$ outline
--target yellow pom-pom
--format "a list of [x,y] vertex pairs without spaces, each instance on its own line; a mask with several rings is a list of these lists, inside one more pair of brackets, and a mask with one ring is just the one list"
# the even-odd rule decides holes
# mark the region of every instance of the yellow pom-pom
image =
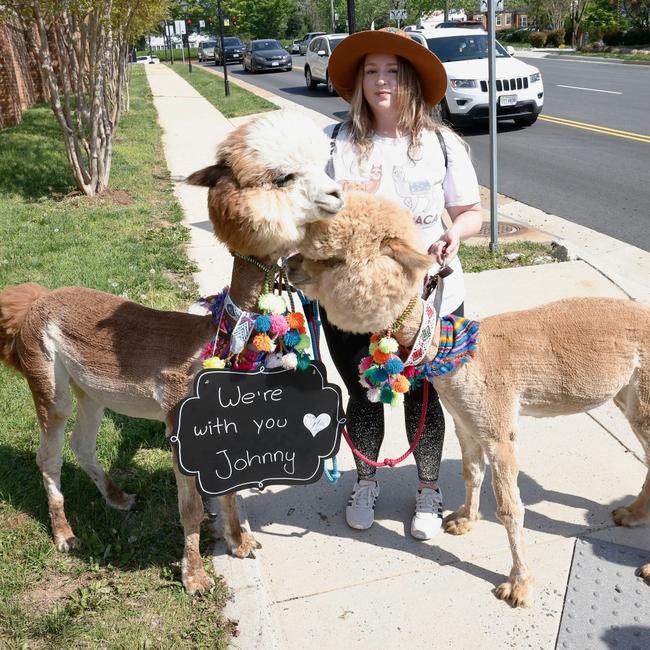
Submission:
[[273,343],[269,336],[265,334],[257,334],[252,341],[253,346],[258,350],[262,352],[271,352],[273,349]]
[[300,338],[299,342],[293,347],[298,350],[304,350],[310,347],[310,340],[308,336],[304,334],[299,337]]
[[393,353],[397,352],[398,348],[398,342],[394,338],[390,337],[384,337],[380,339],[380,340],[378,345],[382,352],[387,353]]
[[204,360],[202,365],[204,369],[220,369],[225,368],[226,364],[224,360],[218,357],[213,357]]

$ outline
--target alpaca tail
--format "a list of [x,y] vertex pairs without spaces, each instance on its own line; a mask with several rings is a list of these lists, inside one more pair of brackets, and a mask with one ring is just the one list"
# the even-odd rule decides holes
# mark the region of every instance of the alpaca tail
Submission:
[[20,331],[31,305],[37,300],[49,292],[47,288],[34,283],[29,283],[6,287],[0,294],[0,360],[19,371],[23,370],[15,346],[16,337]]

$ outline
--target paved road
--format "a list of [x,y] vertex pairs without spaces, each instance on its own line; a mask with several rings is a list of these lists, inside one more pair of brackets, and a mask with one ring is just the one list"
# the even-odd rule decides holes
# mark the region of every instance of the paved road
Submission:
[[[508,122],[499,126],[499,191],[527,204],[612,236],[650,251],[650,118],[650,67],[599,62],[581,62],[562,59],[529,59],[543,74],[546,95],[543,115],[533,127],[521,129]],[[230,74],[337,119],[345,115],[348,106],[339,97],[329,97],[323,85],[313,92],[306,89],[302,69],[305,57],[294,56],[294,71],[286,73],[250,74],[237,65],[229,69]],[[481,184],[489,184],[488,135],[486,127],[464,129],[462,134],[470,144]]]

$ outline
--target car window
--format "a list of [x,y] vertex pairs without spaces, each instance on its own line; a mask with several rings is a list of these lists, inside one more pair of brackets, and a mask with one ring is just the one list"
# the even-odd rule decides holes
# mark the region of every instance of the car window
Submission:
[[313,38],[309,46],[309,50],[312,52],[317,52],[321,49],[323,49],[322,44],[323,39],[319,38]]
[[267,40],[265,41],[258,41],[252,44],[252,50],[255,51],[270,50],[283,49],[280,43],[276,40]]
[[[488,53],[487,46],[487,34],[475,34],[477,35],[457,36],[453,36],[441,38],[431,38],[427,39],[427,43],[430,50],[443,62],[447,62],[487,58]],[[496,56],[499,58],[508,57],[507,53],[497,41],[496,46]]]
[[215,47],[217,43],[212,41],[208,41],[210,42],[203,42],[201,45],[202,48],[213,48]]
[[329,39],[329,41],[330,51],[334,51],[338,44],[342,42],[345,38],[346,37],[343,37],[339,38],[335,38]]
[[224,46],[237,46],[242,45],[242,41],[237,37],[225,37],[224,40]]

